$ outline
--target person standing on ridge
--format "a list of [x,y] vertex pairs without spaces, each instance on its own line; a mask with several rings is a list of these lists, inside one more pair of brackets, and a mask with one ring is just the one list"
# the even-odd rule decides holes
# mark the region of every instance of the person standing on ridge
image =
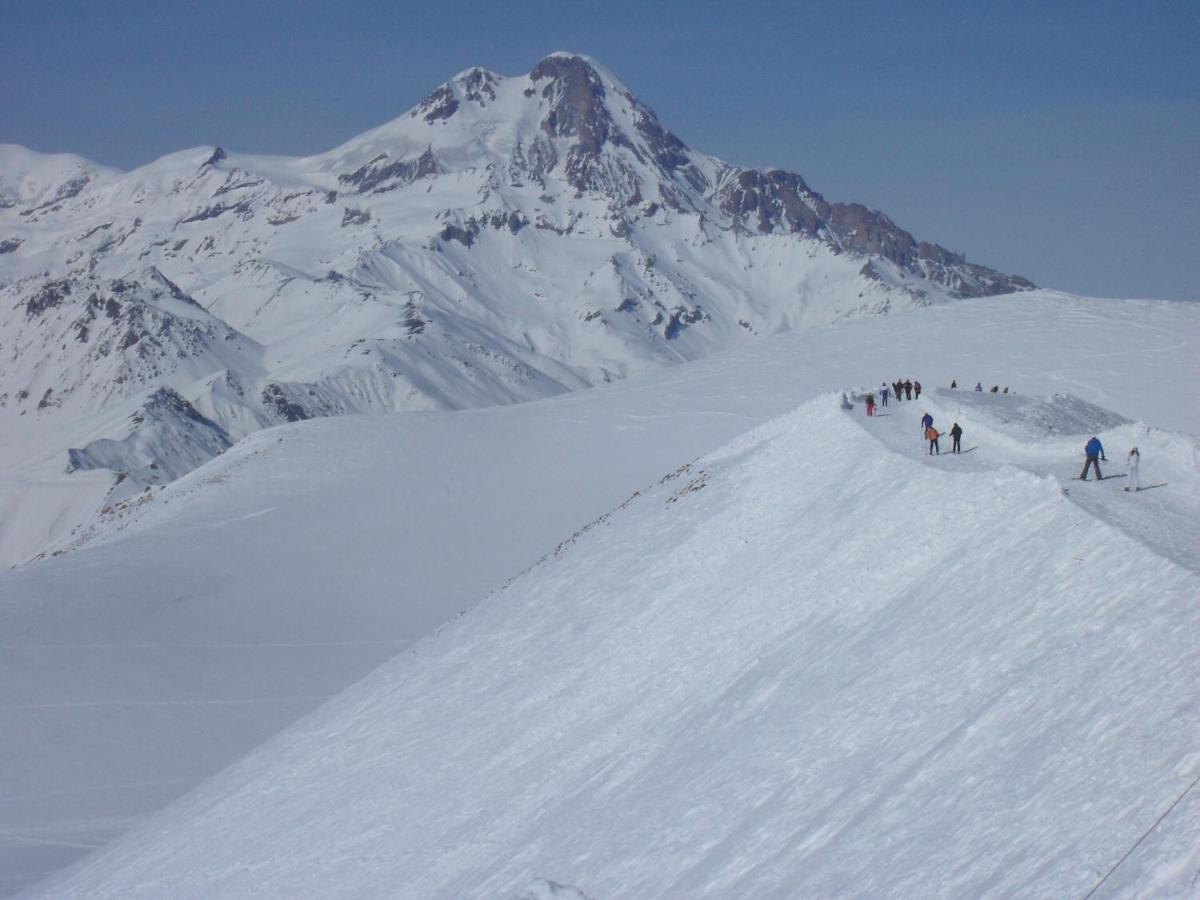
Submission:
[[873,393],[868,393],[865,398],[866,412],[866,416],[873,416],[875,407],[875,397]]
[[952,379],[952,383],[951,383],[950,387],[952,390],[957,389],[957,385],[956,380]]
[[933,455],[936,451],[936,455],[940,455],[940,448],[938,444],[938,440],[940,436],[938,431],[931,426],[926,429],[925,435],[929,442],[929,449],[928,454]]
[[921,426],[923,435],[933,424],[933,418],[930,414],[926,412],[921,419]]
[[881,404],[884,408],[888,406],[889,396],[889,389],[886,383],[881,383],[880,394],[881,400]]
[[961,452],[960,445],[962,430],[958,423],[954,422],[950,431],[952,439],[952,453],[958,454]]
[[921,385],[919,381],[915,381],[913,387],[915,399],[919,399],[921,392]]
[[1139,472],[1140,453],[1136,446],[1131,449],[1127,459],[1127,483],[1123,491],[1140,491]]
[[906,379],[904,383],[905,397],[906,400],[912,400],[913,383],[911,381]]
[[903,388],[902,381],[898,380],[893,383],[893,394],[899,403],[903,398]]
[[1107,462],[1102,445],[1097,436],[1093,436],[1085,446],[1085,463],[1079,479],[1084,481],[1088,480],[1087,477],[1089,465],[1095,469],[1096,480],[1102,480],[1102,476],[1098,463],[1098,459]]
[[982,386],[980,382],[977,382],[977,383],[974,389],[977,392],[982,392],[983,390]]

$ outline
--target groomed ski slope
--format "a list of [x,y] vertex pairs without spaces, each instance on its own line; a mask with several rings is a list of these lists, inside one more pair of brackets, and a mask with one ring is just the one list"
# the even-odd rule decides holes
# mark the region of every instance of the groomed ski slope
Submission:
[[[1065,391],[1155,427],[1200,433],[1200,304],[1094,300],[1044,293],[966,302],[748,342],[733,351],[635,379],[540,402],[460,413],[327,419],[256,434],[201,469],[62,545],[67,554],[0,575],[0,892],[31,884],[123,832],[505,583],[565,537],[662,475],[824,391],[870,384],[869,377],[917,376],[928,386],[980,378],[1012,385],[1009,405]],[[1196,566],[1195,470],[1187,438],[1140,434],[1144,483],[1171,481],[1123,508],[1176,517],[1166,536]],[[1078,473],[1082,440],[994,428],[985,436],[974,416],[963,421],[979,462],[996,447],[1037,471],[1067,478]],[[1101,433],[1115,465],[1127,448],[1105,430]]]
[[[1072,501],[1057,481],[1005,464],[921,457],[917,402],[871,421],[830,394],[749,433],[643,492],[581,532],[513,582],[44,891],[53,897],[462,897],[512,897],[539,878],[575,886],[589,896],[690,896],[1065,897],[1088,892],[1200,773],[1198,577]],[[1101,890],[1189,897],[1200,865],[1200,807],[1178,804]],[[1109,482],[1085,486],[1137,503]]]

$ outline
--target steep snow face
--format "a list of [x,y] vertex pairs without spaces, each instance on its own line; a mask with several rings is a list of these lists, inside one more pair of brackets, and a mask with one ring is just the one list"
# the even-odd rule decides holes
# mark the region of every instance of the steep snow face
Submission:
[[[1054,479],[961,457],[923,461],[916,403],[871,421],[828,395],[663,478],[569,539],[522,576],[63,880],[44,887],[44,896],[511,896],[536,878],[568,883],[589,896],[1083,896],[1197,778],[1199,579],[1073,503]],[[1192,890],[1200,823],[1175,816],[1139,846],[1135,863],[1165,897]],[[1101,482],[1108,509],[1141,501]],[[1197,485],[1193,459],[1185,486]]]
[[[540,398],[714,352],[754,335],[1032,286],[915,239],[884,216],[863,206],[829,203],[792,173],[741,169],[690,149],[604,67],[586,57],[555,53],[518,78],[471,68],[434,91],[412,111],[329,152],[304,159],[242,155],[211,147],[181,151],[125,174],[69,156],[42,156],[17,147],[0,147],[0,322],[0,427],[37,431],[37,446],[60,455],[95,439],[124,440],[130,408],[167,386],[234,439],[270,423],[356,412],[464,408]],[[160,321],[132,324],[135,334],[152,334],[161,348],[125,347],[106,305],[89,312],[76,306],[94,295],[106,304],[118,283],[144,285],[148,278],[170,285],[169,296],[193,299],[208,319],[174,309],[169,340]],[[71,299],[56,314],[32,316],[52,294]],[[6,453],[0,464],[20,471],[30,459]],[[88,401],[59,404],[86,381]]]

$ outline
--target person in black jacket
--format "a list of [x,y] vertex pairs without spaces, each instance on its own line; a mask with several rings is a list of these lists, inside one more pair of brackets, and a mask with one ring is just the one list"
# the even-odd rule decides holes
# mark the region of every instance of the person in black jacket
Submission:
[[952,439],[952,450],[951,452],[956,454],[960,453],[960,442],[962,433],[962,429],[956,421],[952,426],[950,432]]
[[913,383],[909,380],[904,381],[905,399],[908,400],[912,400]]

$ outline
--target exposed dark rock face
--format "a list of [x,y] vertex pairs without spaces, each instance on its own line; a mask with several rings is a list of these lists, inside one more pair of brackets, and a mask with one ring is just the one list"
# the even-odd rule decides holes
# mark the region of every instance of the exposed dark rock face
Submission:
[[655,113],[631,95],[626,94],[626,98],[630,103],[635,115],[635,127],[649,149],[659,170],[666,175],[681,175],[694,190],[706,191],[710,186],[703,174],[692,162],[689,148],[676,136],[662,126]]
[[20,247],[23,242],[23,240],[19,238],[13,238],[1,241],[0,242],[0,255],[14,252]]
[[288,422],[302,421],[311,417],[304,407],[288,398],[283,388],[278,383],[272,383],[263,388],[261,398],[264,406],[271,410],[282,420]]
[[479,68],[473,68],[457,81],[462,87],[465,99],[485,107],[488,101],[495,101],[495,92],[496,76],[492,73]]
[[421,156],[414,160],[388,162],[387,153],[381,154],[351,173],[337,176],[339,183],[353,188],[360,194],[369,192],[382,193],[407,185],[419,178],[439,173],[440,169],[432,150],[428,148]]
[[823,223],[808,201],[815,197],[799,175],[779,170],[764,172],[753,170],[741,170],[721,189],[721,210],[739,220],[753,220],[757,231],[764,233],[779,231],[816,236]]
[[341,223],[341,227],[345,227],[353,225],[363,225],[369,223],[371,219],[371,215],[369,211],[356,208],[346,207],[343,216]]
[[908,273],[945,285],[959,296],[979,296],[1030,289],[1034,284],[1018,276],[1008,276],[983,267],[967,263],[964,257],[938,245],[918,241],[884,214],[856,203],[830,203],[808,187],[799,175],[781,170],[740,170],[719,189],[720,207],[727,214],[762,233],[791,233],[820,238],[838,249],[883,257]]
[[204,166],[214,166],[227,158],[226,150],[218,146],[214,150],[207,160],[205,161]]
[[414,300],[410,299],[404,306],[404,312],[405,318],[402,323],[408,336],[414,336],[422,334],[426,330],[427,321],[420,316],[418,305]]
[[72,287],[71,281],[67,279],[58,279],[45,284],[26,300],[25,306],[27,319],[31,319],[42,315],[48,310],[58,306],[70,295]]
[[[581,191],[604,186],[594,178],[600,159],[600,152],[615,131],[605,100],[606,92],[598,73],[584,60],[578,57],[553,56],[542,61],[530,73],[531,80],[547,82],[541,90],[542,97],[548,101],[550,109],[542,123],[543,130],[552,137],[575,138],[564,165],[565,176],[570,184]],[[628,139],[621,135],[620,142],[628,145]]]
[[495,230],[506,230],[515,235],[530,223],[523,214],[517,211],[494,211],[478,216],[473,216],[460,223],[447,223],[439,233],[439,238],[443,241],[455,240],[469,247],[473,244],[482,230],[488,228]]
[[413,112],[413,116],[421,115],[426,122],[432,123],[442,119],[447,119],[457,111],[459,104],[452,89],[446,85],[436,90],[423,100]]
[[239,170],[233,170],[228,173],[225,183],[215,191],[214,196],[218,196],[238,190],[257,187],[265,183],[265,179],[257,176],[253,176]]
[[249,218],[253,216],[252,204],[248,199],[232,204],[212,204],[190,215],[184,217],[179,220],[178,224],[184,224],[212,219],[230,212],[234,213],[243,218]]
[[478,228],[464,227],[451,224],[443,226],[439,234],[440,239],[444,242],[454,240],[468,247],[472,246],[478,233]]
[[676,306],[670,310],[664,331],[664,339],[671,340],[676,338],[684,327],[706,320],[707,316],[700,307],[692,307]]

